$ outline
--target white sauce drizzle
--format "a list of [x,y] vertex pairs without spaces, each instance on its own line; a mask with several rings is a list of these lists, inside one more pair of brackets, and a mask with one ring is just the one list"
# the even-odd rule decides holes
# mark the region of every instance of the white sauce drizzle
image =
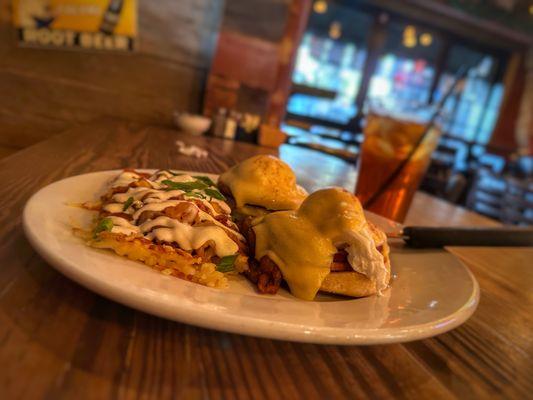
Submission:
[[112,199],[118,202],[123,203],[127,201],[129,197],[133,197],[134,200],[139,200],[144,197],[145,194],[154,190],[152,189],[151,189],[143,187],[137,187],[135,188],[129,188],[128,192],[122,193],[118,193],[114,195],[113,195]]
[[[144,178],[152,187],[130,187],[127,192],[113,195],[112,202],[104,205],[103,210],[112,213],[126,213],[132,216],[131,221],[118,216],[110,216],[114,226],[110,232],[126,234],[139,234],[151,239],[155,238],[164,242],[176,242],[183,250],[192,250],[200,247],[211,239],[215,244],[215,253],[220,257],[235,254],[238,250],[237,244],[230,238],[229,233],[243,241],[243,236],[236,230],[224,225],[218,221],[210,214],[219,215],[211,203],[216,202],[224,214],[229,214],[232,209],[223,201],[211,197],[210,200],[187,196],[183,190],[162,190],[167,187],[161,181],[168,180],[175,182],[192,182],[197,180],[189,175],[174,175],[166,171],[159,171],[147,179],[131,172],[123,172],[112,182],[112,187],[122,187]],[[144,211],[162,211],[167,208],[175,206],[181,203],[187,203],[195,207],[201,222],[209,221],[210,225],[192,226],[166,216],[159,216],[152,220],[148,220],[139,226],[136,224]],[[141,206],[130,207],[124,212],[124,204],[131,198]],[[191,200],[200,201],[209,209],[210,213],[204,212]],[[170,200],[171,198],[184,195],[188,198],[184,200]],[[197,192],[205,195],[202,190],[194,190]]]
[[112,213],[114,213],[127,212],[123,210],[124,206],[124,204],[122,203],[107,203],[103,208],[103,210]]
[[170,173],[167,171],[159,171],[161,172],[155,174],[150,177],[150,181],[161,184],[164,180],[169,180],[173,182],[194,182],[196,179],[189,175],[174,175]]
[[215,243],[215,251],[217,256],[222,257],[234,254],[238,251],[238,247],[236,243],[228,237],[224,230],[217,226],[194,226],[188,225],[167,217],[157,217],[156,219],[148,221],[141,225],[141,231],[144,232],[152,231],[146,236],[150,239],[156,238],[161,241],[168,242],[175,242],[184,250],[190,250],[197,249],[210,240]]
[[129,184],[138,180],[142,177],[134,172],[124,171],[113,181],[112,186],[113,187],[124,187],[129,185]]
[[133,215],[133,221],[137,221],[143,212],[148,211],[161,211],[169,207],[175,206],[181,202],[183,201],[175,200],[167,200],[169,201],[156,202],[152,202],[145,205],[141,208],[136,211]]
[[[165,191],[140,187],[135,188],[130,188],[127,192],[115,194],[112,198],[115,202],[123,203],[127,201],[129,197],[133,197],[134,201],[143,199],[144,204],[164,201],[185,194],[185,192],[181,190],[175,190]],[[215,215],[220,214],[214,208],[211,202],[216,202],[224,212],[226,214],[230,214],[231,210],[227,203],[217,199],[212,199],[210,200],[188,196],[186,195],[187,198],[197,200],[201,202]]]
[[227,203],[221,200],[212,198],[214,199],[211,199],[211,202],[214,202],[218,204],[225,214],[229,214],[231,213],[231,209]]
[[124,218],[115,216],[111,216],[107,218],[110,218],[113,223],[113,227],[111,232],[116,233],[122,233],[127,235],[132,234],[137,234],[141,232],[140,228],[137,226],[132,224]]

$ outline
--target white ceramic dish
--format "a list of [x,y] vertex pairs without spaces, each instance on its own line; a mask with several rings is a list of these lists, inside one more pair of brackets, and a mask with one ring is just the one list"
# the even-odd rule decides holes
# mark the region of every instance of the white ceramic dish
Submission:
[[[469,270],[450,254],[443,251],[415,251],[393,246],[391,257],[394,280],[383,296],[358,299],[347,299],[320,295],[316,301],[309,302],[296,299],[283,289],[275,296],[256,294],[252,285],[241,276],[232,278],[228,289],[213,289],[161,274],[139,263],[124,259],[110,252],[91,249],[72,234],[72,226],[86,226],[95,214],[67,204],[97,199],[106,182],[119,171],[105,171],[76,176],[53,183],[36,193],[26,204],[23,217],[23,223],[27,238],[42,257],[63,274],[84,286],[106,297],[134,308],[165,318],[212,329],[270,338],[306,342],[338,344],[372,344],[411,341],[436,335],[454,328],[469,318],[476,308],[479,298],[479,286]],[[378,224],[389,230],[391,225],[379,217],[369,216]]]
[[192,114],[184,113],[175,113],[174,116],[175,121],[178,127],[182,129],[183,131],[192,135],[197,136],[204,134],[209,128],[211,124],[211,119],[201,115]]

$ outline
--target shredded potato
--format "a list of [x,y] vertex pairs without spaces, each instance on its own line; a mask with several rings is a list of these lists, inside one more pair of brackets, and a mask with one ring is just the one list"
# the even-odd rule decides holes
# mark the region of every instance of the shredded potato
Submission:
[[192,256],[186,252],[167,245],[162,245],[153,243],[143,238],[132,235],[127,236],[122,234],[107,232],[101,232],[96,237],[88,240],[88,245],[95,248],[112,250],[117,254],[134,261],[139,261],[165,274],[174,276],[211,287],[227,287],[227,281],[223,273],[216,271],[214,263],[202,263],[201,258]]

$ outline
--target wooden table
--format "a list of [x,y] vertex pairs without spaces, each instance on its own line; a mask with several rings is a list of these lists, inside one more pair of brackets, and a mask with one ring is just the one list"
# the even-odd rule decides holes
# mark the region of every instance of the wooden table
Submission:
[[[0,399],[70,398],[81,399],[131,398],[140,399],[189,398],[307,398],[470,398],[479,397],[532,398],[532,371],[533,250],[514,248],[458,248],[452,249],[471,269],[481,285],[481,302],[475,315],[460,328],[434,338],[410,343],[367,347],[324,346],[274,341],[212,331],[165,320],[135,311],[94,294],[59,274],[35,254],[23,235],[20,218],[24,203],[38,189],[58,179],[91,171],[129,167],[154,167],[190,169],[216,173],[253,154],[273,152],[267,149],[229,141],[183,136],[171,130],[130,125],[115,121],[101,121],[55,137],[0,161],[1,201],[0,232]],[[329,184],[343,185],[352,189],[355,176],[353,167],[333,158],[308,150],[282,147],[281,154],[295,169],[302,182],[310,189]],[[418,194],[407,222],[429,224],[490,225],[494,222],[426,195]],[[178,138],[207,147],[211,153],[208,160],[199,160],[179,155],[174,141]]]

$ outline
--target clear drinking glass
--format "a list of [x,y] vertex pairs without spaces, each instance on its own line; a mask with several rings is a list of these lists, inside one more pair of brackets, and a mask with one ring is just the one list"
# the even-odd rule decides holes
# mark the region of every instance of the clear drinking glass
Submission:
[[429,126],[431,110],[417,110],[417,112],[389,113],[382,109],[372,111],[368,114],[364,131],[364,139],[361,149],[358,162],[358,175],[355,193],[366,209],[398,222],[403,222],[415,193],[419,186],[429,164],[431,155],[438,143],[440,132],[437,124],[431,124],[431,128],[425,129]]

